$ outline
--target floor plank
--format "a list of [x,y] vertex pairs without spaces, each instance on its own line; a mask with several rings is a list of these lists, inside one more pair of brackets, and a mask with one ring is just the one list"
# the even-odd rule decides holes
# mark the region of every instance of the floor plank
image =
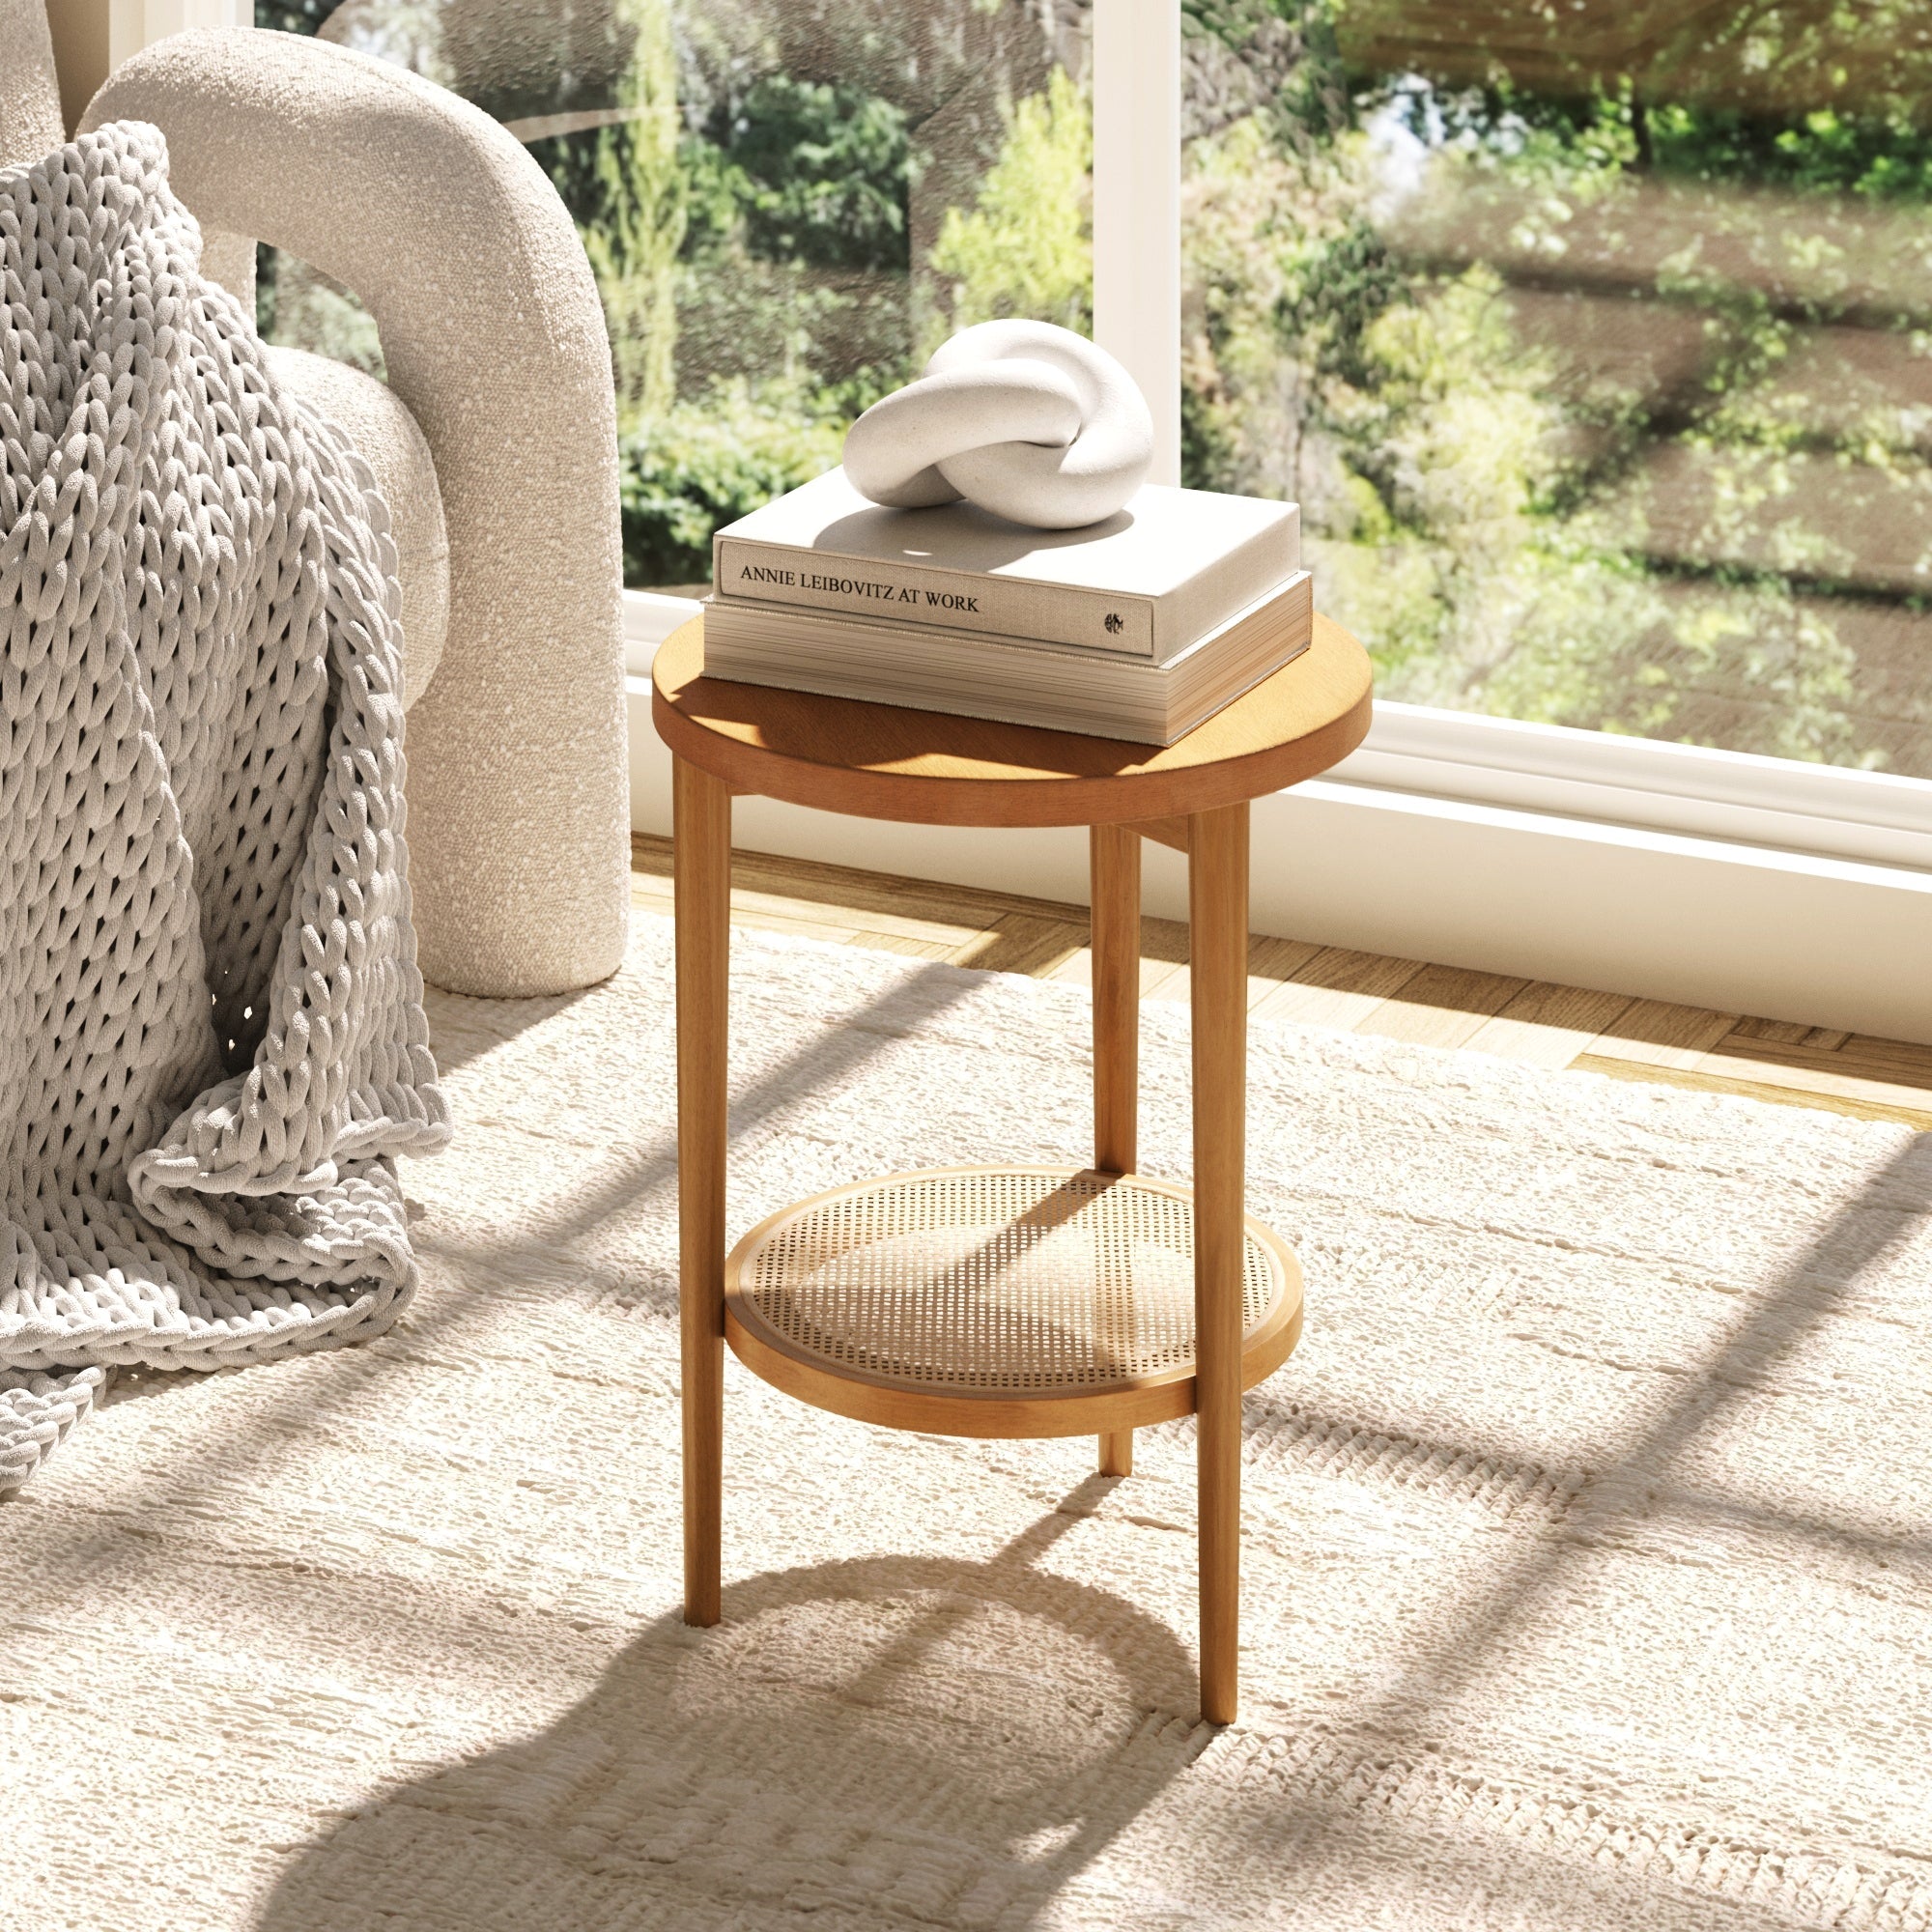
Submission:
[[1696,1065],[1703,1070],[1722,1070],[1721,1062],[1745,1062],[1885,1083],[1918,1086],[1932,1084],[1932,1049],[1915,1048],[1900,1042],[1850,1040],[1840,1049],[1825,1049],[1804,1043],[1777,1044],[1733,1032],[1701,1057]]
[[993,925],[960,945],[948,955],[953,963],[981,969],[1044,977],[1086,945],[1087,927],[1059,919],[1010,913],[1003,915]]
[[1184,1001],[1188,996],[1189,933],[1185,923],[1148,916],[1142,918],[1143,997],[1179,998]]
[[1334,948],[1323,948],[1250,1009],[1255,1016],[1348,1031],[1422,970],[1421,962]]
[[953,944],[920,939],[886,931],[862,929],[853,933],[845,943],[865,949],[951,962],[958,947]]
[[[1083,941],[1081,946],[1043,977],[1065,983],[1085,987],[1092,986],[1092,949]],[[1154,990],[1178,970],[1176,962],[1144,952],[1140,961],[1139,991],[1142,999],[1151,998]]]
[[1415,1043],[1445,1047],[1461,1046],[1529,985],[1526,980],[1459,968],[1425,964],[1392,995],[1372,1009],[1355,1024],[1354,1031]]
[[[1248,951],[1249,984],[1248,1005],[1251,1012],[1277,987],[1289,982],[1294,972],[1314,958],[1322,949],[1313,943],[1286,940],[1264,935],[1250,935]],[[1178,940],[1169,941],[1170,950],[1178,947],[1179,962],[1156,980],[1151,988],[1144,983],[1143,996],[1184,1004],[1191,1000],[1191,977],[1187,964],[1187,935],[1185,926],[1174,925]]]
[[1895,1078],[1906,1084],[1932,1087],[1932,1045],[1903,1042],[1852,1034],[1836,1051],[1844,1070],[1883,1078]]
[[[1004,914],[1057,917],[1085,926],[1087,907],[990,890],[880,873],[819,862],[793,859],[733,847],[733,887],[775,891],[843,909],[948,921],[982,929]],[[632,834],[633,873],[641,868],[668,879],[670,871],[670,839],[650,835]]]
[[1722,1039],[1734,1027],[1738,1016],[1637,998],[1585,1049],[1591,1054],[1619,1061],[1669,1067],[1695,1068],[1700,1056]]
[[[917,917],[851,899],[835,903],[810,895],[760,889],[737,878],[735,867],[732,898],[734,914],[809,926],[821,922],[844,930],[864,929],[939,949],[933,956],[943,956],[981,935],[1000,917],[1015,917],[1009,914],[996,915],[994,921],[966,921]],[[671,903],[670,880],[654,881],[661,889],[655,895],[668,911]]]
[[1630,997],[1544,982],[1531,982],[1462,1043],[1469,1048],[1523,1063],[1553,1068],[1565,1068],[1634,1004]]
[[1812,1029],[1805,1024],[1793,1022],[1743,1017],[1738,1020],[1731,1033],[1737,1037],[1779,1045],[1794,1045],[1804,1042]]
[[1857,1058],[1798,1043],[1778,1044],[1734,1034],[1699,1060],[1695,1071],[1757,1081],[1771,1078],[1777,1084],[1812,1094],[1827,1094],[1889,1105],[1907,1104],[1932,1087],[1932,1054],[1920,1062],[1897,1049],[1882,1059]]
[[801,936],[819,938],[836,944],[851,944],[857,940],[862,928],[855,923],[841,923],[823,918],[799,918],[772,912],[758,905],[733,905],[732,924],[749,929],[789,933]]
[[1261,935],[1251,937],[1249,950],[1250,1008],[1254,1008],[1279,985],[1288,983],[1300,969],[1312,961],[1322,949],[1314,943]]
[[[1187,955],[1187,930],[1184,923],[1144,916],[1142,923],[1140,995],[1144,999],[1154,996],[1179,973],[1184,978]],[[1082,942],[1078,949],[1045,977],[1083,986],[1092,985],[1092,955],[1083,925]]]

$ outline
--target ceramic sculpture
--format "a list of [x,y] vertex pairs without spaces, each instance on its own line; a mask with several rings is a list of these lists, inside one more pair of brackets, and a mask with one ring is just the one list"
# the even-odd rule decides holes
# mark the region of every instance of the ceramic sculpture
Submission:
[[845,475],[863,495],[886,507],[918,508],[965,499],[1016,524],[1044,528],[1072,528],[1098,522],[1121,508],[1141,485],[1151,459],[1151,415],[1135,383],[1117,359],[1083,337],[1054,325],[1015,320],[984,323],[952,336],[929,360],[921,379],[880,400],[852,425],[842,448]]

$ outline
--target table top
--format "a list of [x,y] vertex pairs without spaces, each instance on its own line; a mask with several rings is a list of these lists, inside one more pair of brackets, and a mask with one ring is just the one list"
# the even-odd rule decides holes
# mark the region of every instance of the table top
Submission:
[[1363,740],[1370,721],[1372,671],[1365,650],[1347,631],[1317,613],[1311,647],[1173,745],[1165,748],[704,677],[701,616],[687,622],[661,645],[654,664],[653,722],[671,752],[743,792],[854,815],[919,823],[1009,827],[1103,824],[1172,818],[1249,800],[1314,776],[1334,765]]

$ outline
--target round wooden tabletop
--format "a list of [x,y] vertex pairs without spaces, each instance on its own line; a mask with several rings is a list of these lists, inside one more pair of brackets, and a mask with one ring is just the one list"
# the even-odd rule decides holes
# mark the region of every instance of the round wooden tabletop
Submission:
[[1165,748],[704,677],[701,616],[680,627],[659,647],[653,670],[655,728],[676,755],[723,780],[735,790],[847,814],[919,823],[1008,827],[1107,824],[1182,816],[1252,799],[1326,771],[1363,741],[1370,721],[1372,673],[1366,651],[1350,634],[1318,613],[1311,647],[1172,746]]

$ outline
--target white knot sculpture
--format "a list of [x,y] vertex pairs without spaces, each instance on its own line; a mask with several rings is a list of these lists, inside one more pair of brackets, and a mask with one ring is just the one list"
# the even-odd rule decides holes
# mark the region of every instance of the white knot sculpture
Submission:
[[842,448],[845,476],[864,496],[885,506],[917,509],[965,498],[1010,522],[1041,528],[1071,528],[1097,522],[1121,508],[1142,484],[1151,459],[1153,423],[1136,384],[1118,360],[1080,335],[1049,324],[1015,320],[991,322],[962,330],[934,353],[920,379],[875,403],[850,427]]

